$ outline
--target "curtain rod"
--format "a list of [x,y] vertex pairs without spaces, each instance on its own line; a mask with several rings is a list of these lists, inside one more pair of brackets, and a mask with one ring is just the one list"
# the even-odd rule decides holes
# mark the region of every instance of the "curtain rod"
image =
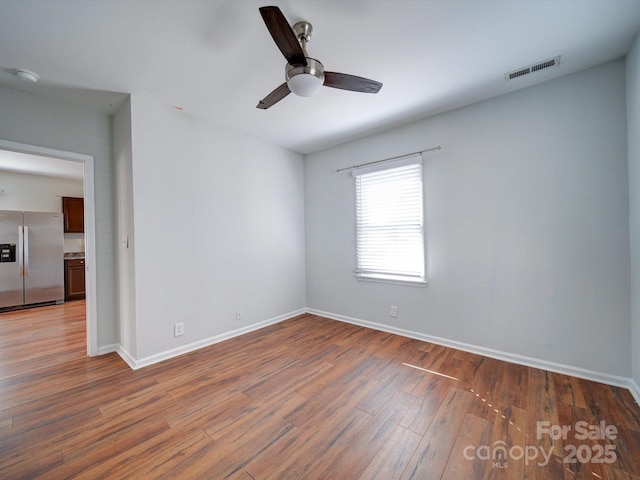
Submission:
[[412,155],[421,154],[427,152],[436,150],[440,150],[442,148],[439,144],[438,146],[431,148],[399,156],[389,158],[356,165],[351,166],[342,168],[336,170],[336,174],[342,171],[349,170],[357,169],[361,167],[379,163],[397,159],[408,157]]

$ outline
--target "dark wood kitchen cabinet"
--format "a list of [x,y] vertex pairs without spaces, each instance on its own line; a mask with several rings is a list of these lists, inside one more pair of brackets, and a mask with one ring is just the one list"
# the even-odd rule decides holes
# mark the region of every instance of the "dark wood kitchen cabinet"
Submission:
[[65,300],[85,299],[85,259],[65,259]]
[[84,233],[84,198],[68,197],[62,197],[62,203],[64,222],[64,233]]

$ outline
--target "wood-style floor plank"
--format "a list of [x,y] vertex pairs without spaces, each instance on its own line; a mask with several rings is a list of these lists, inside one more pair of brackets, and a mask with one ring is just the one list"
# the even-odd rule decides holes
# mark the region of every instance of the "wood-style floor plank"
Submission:
[[319,477],[328,479],[339,478],[359,478],[394,431],[414,400],[412,396],[396,389],[394,394],[388,398],[384,404],[372,417],[355,438],[350,448],[342,450],[337,458],[319,472]]
[[[133,372],[115,353],[87,359],[84,300],[53,306],[0,313],[0,479],[124,479],[343,480],[451,479],[640,480],[640,409],[627,390],[514,364],[308,314],[301,315],[272,326]],[[616,427],[616,439],[576,438],[576,423]],[[591,457],[604,446],[615,453],[609,462],[567,462],[570,449]],[[537,433],[540,422],[573,428],[565,439]],[[539,452],[536,460],[517,456],[528,448]],[[543,465],[540,451],[551,452]]]
[[422,436],[410,430],[397,426],[382,447],[378,450],[366,469],[359,478],[359,480],[375,480],[379,479],[394,480],[399,479],[406,468],[410,460],[422,437]]
[[472,455],[468,446],[475,446],[490,445],[490,441],[493,426],[489,421],[471,414],[466,414],[463,420],[460,432],[457,437],[444,471],[440,478],[444,480],[454,480],[470,478],[482,478],[484,474],[486,465],[486,460],[481,456],[477,454],[477,448]]

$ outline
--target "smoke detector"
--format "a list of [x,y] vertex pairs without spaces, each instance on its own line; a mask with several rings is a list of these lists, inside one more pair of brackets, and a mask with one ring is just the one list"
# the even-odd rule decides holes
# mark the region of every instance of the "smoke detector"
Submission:
[[30,71],[24,70],[17,70],[16,72],[16,76],[22,80],[25,81],[35,83],[39,80],[39,76],[35,73]]
[[527,75],[545,69],[556,66],[560,63],[560,56],[552,58],[509,72],[505,73],[505,80],[507,81]]

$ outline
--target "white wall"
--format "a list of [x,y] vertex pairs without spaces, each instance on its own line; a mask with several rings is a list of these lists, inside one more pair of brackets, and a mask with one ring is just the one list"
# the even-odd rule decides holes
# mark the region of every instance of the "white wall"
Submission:
[[640,254],[640,35],[635,40],[632,47],[627,55],[627,67],[626,74],[628,151],[629,167],[630,215],[631,259],[631,311],[632,333],[631,339],[632,343],[632,377],[636,384],[636,390],[640,391]]
[[[158,105],[134,95],[131,102],[132,172],[135,263],[135,314],[138,360],[302,309],[305,305],[305,289],[303,163],[300,155],[224,130],[165,105]],[[185,322],[185,335],[180,337],[172,336],[175,322]],[[236,307],[242,308],[243,320],[236,320]]]
[[97,292],[97,324],[98,348],[114,344],[118,342],[116,295],[116,287],[114,237],[114,201],[113,170],[111,158],[111,137],[110,116],[56,102],[8,88],[0,87],[0,139],[77,153],[93,155],[95,168],[94,179],[96,218]]
[[[630,377],[630,326],[628,186],[626,144],[624,63],[619,61],[542,84],[305,157],[305,197],[307,277],[307,302],[308,308],[486,348],[612,375]],[[442,144],[442,151],[425,154],[425,201],[429,285],[425,288],[361,282],[353,278],[354,223],[352,179],[348,173],[334,173],[334,169],[420,150]],[[389,305],[398,305],[399,318],[389,319]]]
[[120,347],[134,359],[137,358],[137,343],[135,313],[135,289],[133,208],[132,153],[131,118],[131,102],[129,98],[113,118],[113,150],[116,180],[117,224],[118,274],[118,291],[120,320],[119,326]]
[[16,210],[50,212],[62,213],[62,196],[83,197],[83,187],[82,180],[31,174],[0,170],[0,190],[4,190],[4,193],[0,193],[0,210]]

